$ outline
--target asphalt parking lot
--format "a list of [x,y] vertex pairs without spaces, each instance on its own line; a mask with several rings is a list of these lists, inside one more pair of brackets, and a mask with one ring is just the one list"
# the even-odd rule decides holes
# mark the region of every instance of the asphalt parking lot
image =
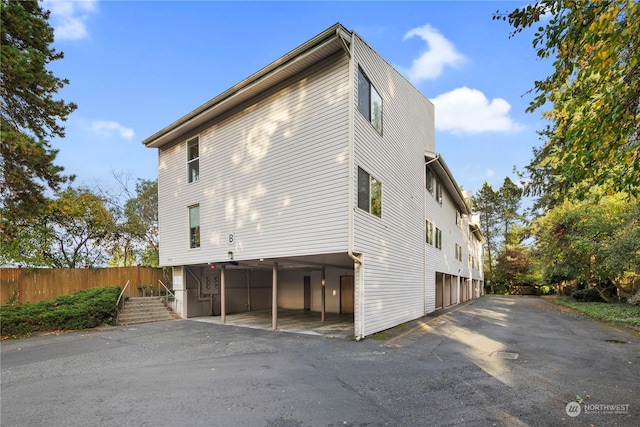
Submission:
[[[480,426],[603,426],[637,426],[640,418],[640,338],[637,332],[603,323],[573,313],[538,298],[486,296],[437,316],[429,316],[410,323],[383,339],[352,340],[273,332],[181,320],[4,341],[1,348],[1,426],[434,426],[457,425]],[[584,403],[576,405],[567,403],[577,398]]]

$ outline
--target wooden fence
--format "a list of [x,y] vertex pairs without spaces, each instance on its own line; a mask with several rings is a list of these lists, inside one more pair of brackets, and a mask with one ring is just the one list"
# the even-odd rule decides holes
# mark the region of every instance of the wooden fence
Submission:
[[61,268],[57,269],[45,268],[30,269],[18,268],[0,268],[0,304],[4,304],[15,294],[17,301],[23,303],[28,302],[32,303],[55,298],[56,296],[70,294],[78,291],[98,287],[117,286],[124,287],[128,280],[130,283],[124,295],[130,297],[146,295],[164,293],[164,288],[157,282],[160,280],[171,289],[170,285],[161,268],[136,267],[102,268],[83,268],[69,269]]

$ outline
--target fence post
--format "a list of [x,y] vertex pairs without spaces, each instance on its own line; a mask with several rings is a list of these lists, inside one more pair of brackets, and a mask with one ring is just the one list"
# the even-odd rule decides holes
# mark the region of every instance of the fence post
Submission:
[[18,302],[22,304],[23,294],[23,290],[22,271],[22,267],[20,264],[18,267]]

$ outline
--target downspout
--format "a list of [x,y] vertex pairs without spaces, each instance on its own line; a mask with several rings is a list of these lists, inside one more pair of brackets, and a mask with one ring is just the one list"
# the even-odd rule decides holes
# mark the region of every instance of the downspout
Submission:
[[[355,65],[353,61],[354,56],[353,53],[353,32],[352,39],[348,52],[350,57],[349,64],[349,111],[348,134],[349,153],[348,176],[349,187],[348,202],[349,213],[348,222],[348,256],[353,260],[355,264],[362,266],[362,259],[353,253],[354,241],[354,213],[353,215],[354,205],[353,195],[354,193],[353,172],[355,163],[354,146],[354,111],[355,105],[354,101],[355,91],[354,92]],[[364,305],[363,301],[364,295],[364,285],[363,280],[358,280],[358,300],[359,304],[358,309],[360,319],[359,330],[357,333],[356,340],[360,340],[364,334]]]
[[250,312],[251,310],[251,301],[250,282],[250,270],[246,269],[245,271],[246,275],[247,293],[247,311]]
[[[425,235],[423,238],[423,267],[424,281],[423,288],[424,292],[423,297],[423,315],[427,316],[426,305],[427,282],[426,263],[426,253],[427,255],[426,246],[426,234],[429,231],[425,229]],[[424,216],[423,221],[426,221],[426,202],[427,198],[426,191],[427,193],[426,184],[426,166],[433,162],[438,160],[440,155],[436,152],[433,159],[424,162],[423,167],[423,204]]]

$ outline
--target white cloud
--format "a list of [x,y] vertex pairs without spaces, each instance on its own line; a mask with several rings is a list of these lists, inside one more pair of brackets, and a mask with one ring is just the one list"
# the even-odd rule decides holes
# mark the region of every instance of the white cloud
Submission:
[[449,41],[436,29],[428,24],[422,27],[412,29],[404,36],[403,41],[416,36],[427,42],[428,50],[424,52],[417,58],[413,60],[411,68],[404,71],[412,82],[417,82],[423,80],[431,80],[439,77],[442,73],[445,66],[457,66],[465,60],[464,56],[457,51],[453,44]]
[[95,121],[91,123],[91,129],[95,132],[105,137],[111,137],[115,133],[119,134],[121,138],[128,140],[133,139],[134,135],[133,129],[123,126],[117,122],[111,121]]
[[96,0],[66,1],[57,1],[49,0],[42,3],[43,8],[51,11],[51,21],[54,28],[55,36],[56,40],[77,40],[85,38],[89,35],[86,23],[90,15],[96,11]]
[[501,98],[495,98],[489,101],[482,91],[465,87],[461,87],[431,99],[435,106],[435,129],[457,133],[509,132],[520,130],[521,126],[516,123],[509,115],[511,105],[505,100]]
[[487,169],[486,174],[487,177],[490,178],[494,176],[495,175],[495,171],[491,169]]

